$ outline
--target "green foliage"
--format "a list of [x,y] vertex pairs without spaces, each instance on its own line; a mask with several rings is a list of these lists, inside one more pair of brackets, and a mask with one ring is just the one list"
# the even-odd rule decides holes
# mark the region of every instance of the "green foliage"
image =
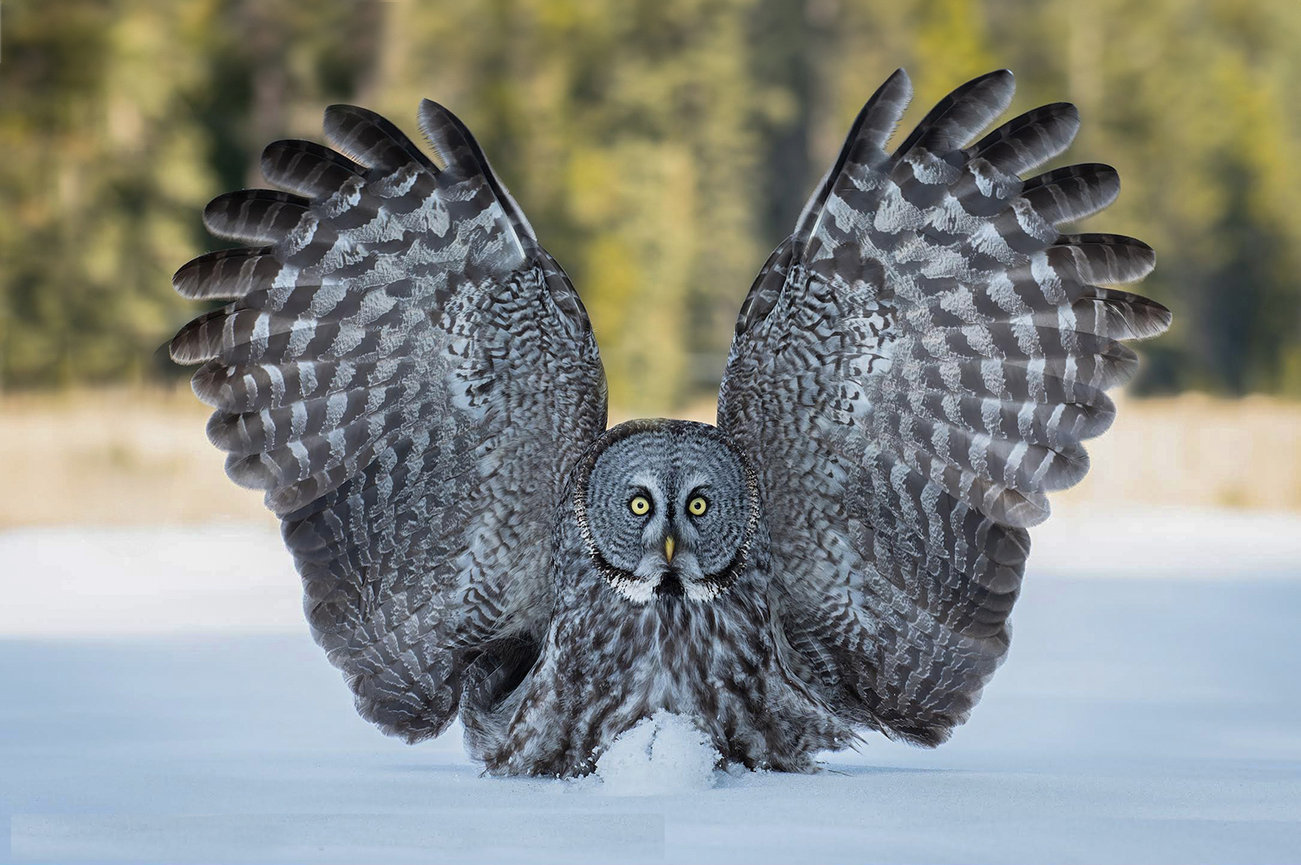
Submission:
[[1157,0],[1141,5],[1105,0],[1086,8],[1063,0],[917,0],[905,4],[871,0],[485,0],[475,3],[345,0],[307,4],[285,0],[71,0],[6,6],[0,64],[0,176],[7,212],[0,234],[0,387],[28,387],[177,375],[156,350],[194,309],[169,289],[170,271],[212,244],[200,230],[201,205],[224,189],[256,183],[260,146],[285,135],[318,138],[320,112],[329,101],[355,101],[382,111],[412,133],[417,99],[430,95],[463,117],[587,301],[604,352],[613,401],[631,412],[663,413],[716,387],[739,302],[767,252],[785,235],[813,183],[833,158],[849,121],[872,90],[897,65],[909,67],[918,90],[908,124],[953,85],[1000,65],[1015,69],[1022,83],[1016,109],[1063,98],[1079,103],[1086,124],[1071,159],[1109,161],[1121,171],[1126,192],[1092,227],[1135,234],[1157,247],[1160,265],[1143,289],[1176,310],[1175,329],[1147,348],[1143,388],[1301,393],[1301,222],[1291,215],[1301,197],[1300,8],[1286,0]]

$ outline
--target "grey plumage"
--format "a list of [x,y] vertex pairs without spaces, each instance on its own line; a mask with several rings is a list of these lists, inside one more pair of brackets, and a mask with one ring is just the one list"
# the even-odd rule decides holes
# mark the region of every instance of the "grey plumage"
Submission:
[[176,287],[189,296],[233,298],[235,303],[192,322],[173,340],[172,355],[182,362],[204,361],[193,382],[198,395],[217,409],[208,428],[214,443],[231,452],[226,467],[235,481],[265,490],[304,580],[307,615],[317,639],[348,678],[361,713],[387,731],[415,740],[438,734],[456,715],[465,665],[510,622],[526,632],[543,630],[549,617],[552,515],[567,469],[605,426],[604,378],[586,315],[563,273],[540,248],[464,128],[437,105],[424,103],[421,126],[447,162],[439,171],[387,122],[359,108],[335,107],[325,114],[330,141],[360,165],[316,146],[279,143],[268,148],[263,167],[271,181],[316,195],[311,203],[254,192],[222,196],[204,214],[213,231],[269,246],[201,257],[177,272]]
[[817,749],[847,747],[865,727],[933,746],[963,721],[1008,648],[1007,618],[1018,593],[1030,542],[1025,528],[1047,518],[1047,492],[1076,483],[1088,468],[1082,441],[1108,427],[1115,409],[1103,391],[1132,375],[1137,358],[1120,341],[1160,334],[1170,317],[1160,304],[1106,285],[1135,281],[1152,268],[1153,251],[1131,237],[1060,233],[1057,227],[1107,206],[1120,188],[1109,166],[1079,164],[1022,181],[1019,175],[1063,151],[1079,126],[1073,106],[1040,107],[969,143],[1011,103],[1012,76],[1000,71],[968,83],[941,102],[892,154],[884,149],[910,94],[900,70],[864,106],[838,159],[756,281],[742,307],[720,397],[718,426],[645,420],[606,430],[604,375],[582,303],[460,121],[430,101],[419,112],[437,164],[385,120],[359,107],[334,106],[325,113],[330,149],[303,141],[274,142],[263,155],[263,174],[286,192],[244,191],[217,198],[204,213],[210,230],[256,246],[201,256],[178,271],[173,284],[186,297],[232,301],[186,326],[171,344],[178,362],[201,362],[194,390],[216,409],[208,429],[236,482],[264,489],[304,580],[307,615],[317,639],[347,676],[362,715],[411,742],[440,733],[460,712],[471,752],[495,772],[569,775],[589,771],[614,736],[661,708],[694,716],[727,760],[754,767],[803,770]]
[[797,230],[772,257],[743,308],[722,391],[718,424],[759,469],[772,539],[773,570],[789,597],[784,628],[824,700],[842,717],[919,743],[936,744],[964,719],[1008,649],[1007,617],[1017,596],[1029,546],[1026,527],[1047,518],[1046,492],[1076,483],[1088,467],[1081,440],[1104,431],[1115,411],[1103,390],[1132,375],[1136,358],[1116,340],[1149,336],[1166,329],[1170,314],[1154,302],[1093,284],[1129,282],[1151,270],[1153,252],[1137,240],[1117,236],[1060,234],[1055,224],[1102,207],[1116,194],[1115,173],[1099,165],[1060,170],[1026,182],[1016,175],[1064,150],[1079,122],[1069,106],[1049,106],[1015,119],[970,148],[961,148],[1009,104],[1012,75],[1002,71],[974,80],[940,103],[893,154],[882,147],[908,99],[908,79],[899,71],[869,101],[837,164],[806,209]]

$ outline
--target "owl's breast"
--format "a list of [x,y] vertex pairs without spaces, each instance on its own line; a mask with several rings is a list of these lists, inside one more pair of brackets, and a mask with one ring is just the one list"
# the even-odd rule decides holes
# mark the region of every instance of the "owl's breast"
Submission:
[[625,681],[624,701],[647,716],[661,709],[681,714],[718,714],[720,702],[736,696],[741,679],[765,675],[773,642],[767,637],[768,619],[766,604],[742,596],[747,586],[737,585],[712,602],[700,603],[681,598],[663,598],[645,605],[625,617],[616,640],[626,666],[613,668],[614,674]]
[[593,580],[561,596],[541,658],[523,685],[509,730],[496,754],[484,755],[490,769],[535,774],[584,774],[618,735],[661,709],[693,718],[710,735],[724,759],[754,766],[800,766],[810,748],[831,746],[844,733],[787,674],[777,657],[762,580],[748,573],[712,602],[703,603],[684,598],[663,598],[641,606],[626,601],[603,580]]

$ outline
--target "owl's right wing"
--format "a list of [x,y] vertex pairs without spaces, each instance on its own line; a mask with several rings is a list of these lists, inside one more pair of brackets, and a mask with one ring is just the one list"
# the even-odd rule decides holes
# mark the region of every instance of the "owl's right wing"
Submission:
[[1079,125],[1075,107],[1057,103],[1028,112],[968,145],[1012,101],[1012,75],[1000,71],[968,83],[941,102],[892,154],[884,147],[911,94],[902,69],[889,79],[861,111],[839,158],[806,207],[792,236],[773,254],[742,307],[721,393],[718,422],[758,471],[772,544],[772,574],[793,663],[841,716],[917,743],[938,744],[964,719],[1008,648],[1007,618],[1019,591],[1029,545],[1026,528],[1048,517],[1046,492],[1076,484],[1088,468],[1082,441],[1105,430],[1115,409],[1103,391],[1132,375],[1137,359],[1119,340],[1153,336],[1168,327],[1169,311],[1141,296],[1098,285],[1133,282],[1152,269],[1153,252],[1138,240],[1112,235],[1059,233],[1058,226],[1100,210],[1118,194],[1118,176],[1106,165],[1076,165],[1022,180],[1019,175],[1065,150]]
[[545,251],[464,126],[440,105],[423,103],[420,125],[444,164],[439,168],[388,121],[364,109],[336,105],[325,112],[325,135],[341,153],[304,141],[274,142],[262,156],[265,177],[288,192],[249,190],[218,197],[204,212],[209,230],[256,246],[202,255],[176,272],[174,287],[187,298],[233,301],[183,327],[170,346],[178,363],[203,363],[192,380],[197,394],[216,409],[207,429],[214,443],[228,451],[227,472],[239,484],[264,489],[304,581],[306,612],[316,638],[351,683],[361,715],[411,741],[439,734],[456,714],[467,667],[479,658],[495,668],[521,643],[542,639],[549,616],[552,521],[570,465],[606,428],[606,383],[586,313],[567,277]]

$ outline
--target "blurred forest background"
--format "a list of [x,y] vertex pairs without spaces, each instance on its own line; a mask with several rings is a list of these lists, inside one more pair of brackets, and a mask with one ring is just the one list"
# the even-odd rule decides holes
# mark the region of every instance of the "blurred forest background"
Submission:
[[[0,438],[8,457],[56,447],[65,466],[73,499],[92,465],[121,463],[123,476],[139,477],[143,461],[173,460],[158,470],[174,477],[203,443],[192,396],[174,396],[187,372],[172,366],[161,346],[197,309],[170,290],[170,274],[188,259],[217,245],[201,228],[202,206],[220,191],[261,184],[256,166],[262,145],[282,137],[320,138],[321,110],[332,101],[356,102],[384,113],[414,137],[417,100],[433,97],[461,116],[586,300],[601,345],[617,414],[710,413],[739,302],[767,253],[784,237],[862,103],[895,66],[908,67],[918,92],[905,126],[954,86],[991,69],[1008,66],[1019,76],[1014,112],[1058,99],[1078,103],[1085,123],[1069,160],[1113,163],[1125,184],[1120,200],[1086,227],[1136,235],[1157,248],[1158,268],[1140,289],[1175,310],[1171,333],[1140,348],[1145,366],[1130,392],[1163,399],[1134,410],[1128,448],[1145,448],[1152,475],[1210,470],[1168,465],[1169,429],[1216,452],[1241,431],[1238,453],[1267,450],[1287,465],[1248,479],[1243,463],[1224,464],[1201,501],[1301,507],[1301,439],[1301,259],[1301,6],[1290,0],[1103,0],[1085,5],[1067,0],[480,0],[465,3],[400,0],[12,0],[4,5],[0,49],[0,181],[5,211],[0,232]],[[75,427],[101,442],[79,469],[59,437]],[[183,413],[181,456],[159,419]],[[137,417],[138,435],[113,445],[127,414]],[[30,520],[0,511],[0,525]],[[1241,428],[1252,417],[1266,439]],[[1258,394],[1247,405],[1217,401]]]

